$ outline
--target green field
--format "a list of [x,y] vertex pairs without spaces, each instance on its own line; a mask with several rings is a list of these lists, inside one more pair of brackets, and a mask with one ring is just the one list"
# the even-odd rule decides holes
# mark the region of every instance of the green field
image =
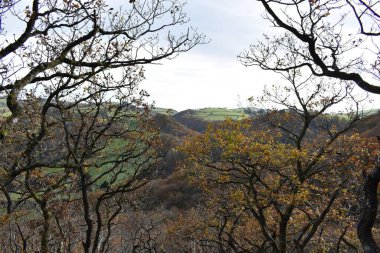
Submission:
[[9,111],[6,105],[6,99],[4,98],[0,98],[0,116],[2,115],[6,115],[10,112]]
[[366,110],[363,110],[364,117],[365,116],[367,116],[375,114],[380,112],[380,109],[370,109]]
[[202,108],[204,109],[192,110],[189,116],[198,119],[205,121],[222,121],[228,118],[230,118],[234,120],[238,120],[243,119],[248,117],[248,115],[244,113],[241,109],[237,109],[217,108]]
[[[205,121],[222,121],[228,118],[235,120],[240,120],[251,116],[256,113],[260,113],[260,110],[256,108],[236,108],[232,109],[224,108],[204,108],[200,109],[192,110],[187,110],[176,114],[184,114],[186,118],[190,118],[197,119]],[[380,109],[369,109],[363,111],[364,116],[372,115],[380,112]],[[168,109],[161,108],[162,112]]]
[[152,110],[153,113],[157,113],[165,115],[173,115],[178,112],[173,109],[167,108],[154,107]]

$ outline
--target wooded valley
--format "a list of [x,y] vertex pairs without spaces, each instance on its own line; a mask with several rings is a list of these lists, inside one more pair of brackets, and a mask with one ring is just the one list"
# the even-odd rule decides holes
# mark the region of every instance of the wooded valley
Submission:
[[368,93],[380,94],[380,60],[379,56],[380,16],[379,2],[371,0],[258,0],[264,19],[279,30],[273,35],[265,35],[240,54],[238,60],[248,71],[260,69],[281,76],[282,83],[269,84],[259,93],[247,99],[248,106],[234,109],[218,108],[190,109],[179,112],[169,108],[157,108],[147,100],[149,93],[138,86],[149,74],[144,67],[188,53],[195,47],[209,44],[208,37],[189,25],[190,20],[185,11],[186,2],[179,0],[125,0],[116,9],[112,0],[2,0],[0,7],[0,252],[26,253],[73,252],[97,253],[104,252],[260,252],[267,253],[358,252],[379,253],[379,242],[378,188],[380,177],[380,110],[368,107]]

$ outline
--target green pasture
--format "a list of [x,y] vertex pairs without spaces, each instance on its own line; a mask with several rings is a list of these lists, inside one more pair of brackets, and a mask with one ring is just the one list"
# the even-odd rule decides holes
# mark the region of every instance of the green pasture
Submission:
[[175,109],[156,107],[155,106],[152,110],[153,113],[157,113],[165,115],[173,115],[178,112],[174,110]]
[[6,115],[9,111],[6,105],[6,99],[4,98],[0,98],[0,115]]
[[243,110],[237,109],[217,108],[203,108],[205,109],[200,109],[192,111],[192,113],[191,117],[205,121],[222,121],[228,118],[230,118],[234,120],[240,120],[248,117],[249,116],[241,111]]

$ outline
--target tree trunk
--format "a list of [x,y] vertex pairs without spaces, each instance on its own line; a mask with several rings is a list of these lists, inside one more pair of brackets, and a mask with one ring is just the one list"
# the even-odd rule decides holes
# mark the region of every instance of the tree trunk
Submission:
[[84,249],[84,253],[90,253],[91,248],[91,244],[93,228],[93,221],[91,217],[90,210],[90,206],[88,194],[87,178],[87,174],[83,172],[83,168],[80,168],[79,172],[80,174],[82,199],[83,207],[84,218],[87,226],[85,241],[83,242],[82,243]]
[[47,253],[49,252],[48,245],[49,227],[49,219],[50,221],[49,213],[47,209],[47,204],[45,200],[40,203],[40,205],[43,215],[43,227],[41,233],[41,253]]
[[379,253],[380,251],[373,237],[372,232],[372,228],[375,222],[377,213],[378,205],[377,192],[378,186],[380,179],[380,161],[378,161],[374,169],[369,173],[365,176],[364,191],[365,195],[363,211],[360,218],[357,228],[357,234],[362,246],[365,253]]

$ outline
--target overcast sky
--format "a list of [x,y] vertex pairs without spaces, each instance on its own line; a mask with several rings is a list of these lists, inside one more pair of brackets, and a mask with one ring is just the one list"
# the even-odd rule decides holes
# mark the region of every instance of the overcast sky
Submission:
[[147,79],[143,82],[142,87],[148,91],[158,107],[173,108],[179,110],[190,108],[215,107],[237,107],[240,100],[245,101],[248,97],[259,95],[265,82],[270,80],[273,74],[254,68],[246,68],[238,62],[237,55],[262,35],[265,29],[260,13],[262,12],[256,1],[248,0],[231,1],[227,0],[190,0],[185,8],[191,20],[190,25],[197,28],[199,32],[204,33],[211,42],[206,45],[201,45],[171,61],[165,61],[161,66],[151,66],[147,68],[146,75]]
[[[191,19],[190,26],[197,27],[200,32],[204,33],[211,42],[206,45],[201,45],[171,61],[164,61],[162,65],[146,67],[146,79],[140,86],[151,94],[150,100],[155,102],[157,107],[172,108],[178,110],[208,107],[224,107],[233,108],[238,107],[239,101],[244,103],[248,97],[254,97],[259,96],[265,84],[270,85],[280,80],[273,72],[264,71],[256,67],[244,67],[237,61],[237,55],[251,44],[261,39],[263,33],[269,34],[274,30],[261,17],[263,9],[256,0],[241,0],[237,1],[225,0],[189,0],[185,10]],[[380,97],[373,96],[376,101],[370,107],[380,108]]]
[[[280,78],[274,73],[270,71],[264,71],[257,67],[244,67],[237,59],[237,55],[252,44],[262,39],[263,33],[272,34],[278,31],[262,18],[263,8],[257,0],[188,0],[185,10],[190,18],[189,25],[198,29],[199,32],[205,34],[211,43],[198,46],[190,51],[179,56],[173,60],[164,60],[161,65],[152,65],[146,66],[146,78],[140,86],[150,94],[150,101],[155,103],[157,107],[172,108],[178,110],[203,108],[208,107],[222,107],[235,108],[241,105],[247,106],[247,98],[259,96],[265,85],[270,85],[281,82]],[[372,95],[375,102],[367,107],[380,108],[380,96]],[[124,5],[127,0],[110,0],[111,4]],[[8,21],[13,21],[10,16]],[[187,29],[187,25],[182,28]]]

